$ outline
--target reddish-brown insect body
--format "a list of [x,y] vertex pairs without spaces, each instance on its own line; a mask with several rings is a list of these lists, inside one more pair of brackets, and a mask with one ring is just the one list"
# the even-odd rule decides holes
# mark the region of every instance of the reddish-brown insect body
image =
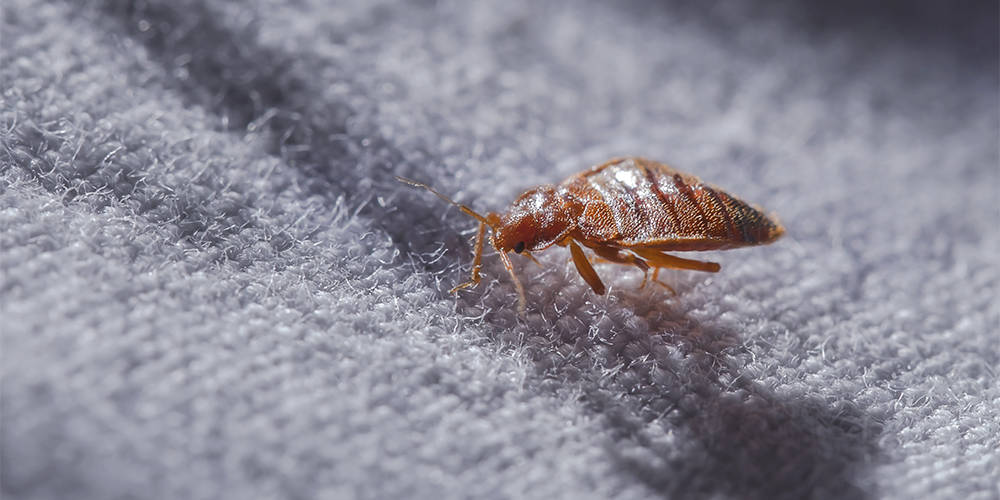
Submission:
[[606,288],[580,246],[588,247],[602,260],[633,265],[645,271],[653,267],[655,281],[660,268],[670,268],[717,272],[720,264],[680,258],[664,253],[670,251],[718,250],[771,243],[784,233],[784,227],[757,208],[695,178],[654,161],[634,157],[615,159],[573,176],[556,186],[543,185],[524,192],[503,215],[491,212],[483,216],[462,205],[456,203],[424,184],[400,178],[403,182],[427,189],[480,221],[476,240],[474,264],[470,280],[454,288],[453,292],[478,284],[485,229],[491,227],[490,243],[498,251],[519,292],[519,312],[525,310],[525,294],[507,254],[511,251],[531,257],[530,252],[543,250],[553,245],[568,246],[576,269],[597,294],[604,294]]

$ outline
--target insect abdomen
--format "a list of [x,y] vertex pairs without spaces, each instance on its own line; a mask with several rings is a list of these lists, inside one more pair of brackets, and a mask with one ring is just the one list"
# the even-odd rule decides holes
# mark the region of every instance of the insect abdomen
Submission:
[[565,181],[562,186],[585,206],[579,225],[586,238],[626,247],[655,247],[667,250],[711,250],[767,243],[782,235],[783,229],[756,208],[720,190],[704,184],[694,177],[675,170],[665,165],[640,158],[615,159]]

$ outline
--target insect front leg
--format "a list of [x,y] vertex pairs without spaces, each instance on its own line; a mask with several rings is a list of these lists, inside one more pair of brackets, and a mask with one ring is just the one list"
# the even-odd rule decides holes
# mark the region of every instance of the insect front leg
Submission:
[[471,275],[469,280],[452,288],[449,293],[456,293],[463,289],[476,286],[481,281],[480,273],[484,238],[485,234],[486,224],[482,221],[478,228],[475,245],[475,253]]
[[518,293],[518,311],[520,316],[524,317],[526,313],[526,295],[523,286],[514,271],[513,266],[506,252],[501,251],[499,254],[502,262],[509,274],[513,282]]
[[521,255],[529,259],[536,264],[539,268],[544,268],[540,261],[539,261],[528,251],[522,251]]

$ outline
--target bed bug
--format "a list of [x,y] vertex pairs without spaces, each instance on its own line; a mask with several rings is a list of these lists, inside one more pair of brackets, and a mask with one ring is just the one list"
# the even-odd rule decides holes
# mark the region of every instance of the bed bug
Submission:
[[772,243],[784,233],[782,225],[760,209],[664,164],[638,157],[614,159],[570,177],[558,185],[542,185],[522,193],[503,214],[492,212],[482,215],[450,199],[424,183],[398,177],[400,181],[429,191],[479,221],[471,278],[450,291],[454,293],[479,284],[485,232],[487,227],[491,228],[490,243],[498,253],[518,292],[520,314],[524,314],[526,302],[524,289],[513,268],[508,252],[525,255],[534,260],[530,252],[543,250],[555,245],[568,247],[576,269],[597,295],[604,295],[606,288],[581,246],[591,249],[598,259],[637,267],[645,273],[652,267],[654,282],[661,268],[718,272],[721,267],[718,263],[679,258],[664,252],[718,250]]

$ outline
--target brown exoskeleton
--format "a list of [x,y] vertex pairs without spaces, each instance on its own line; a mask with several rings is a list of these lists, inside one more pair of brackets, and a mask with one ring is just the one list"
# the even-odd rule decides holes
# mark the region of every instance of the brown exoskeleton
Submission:
[[588,247],[599,257],[610,262],[633,265],[645,271],[653,267],[655,281],[660,268],[668,268],[718,272],[720,264],[675,257],[664,252],[726,249],[772,243],[785,232],[782,226],[759,209],[697,179],[663,164],[641,158],[631,157],[615,159],[568,178],[559,185],[542,185],[522,193],[503,215],[493,212],[482,215],[438,192],[426,184],[398,177],[401,182],[426,189],[479,221],[472,272],[469,280],[453,288],[452,293],[479,284],[484,237],[487,226],[491,229],[490,243],[496,249],[518,292],[520,313],[524,313],[526,305],[524,288],[514,272],[508,253],[512,251],[533,258],[530,252],[543,250],[553,245],[568,246],[577,271],[598,295],[604,294],[606,288],[580,246]]

